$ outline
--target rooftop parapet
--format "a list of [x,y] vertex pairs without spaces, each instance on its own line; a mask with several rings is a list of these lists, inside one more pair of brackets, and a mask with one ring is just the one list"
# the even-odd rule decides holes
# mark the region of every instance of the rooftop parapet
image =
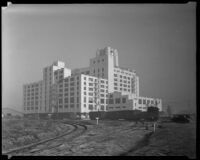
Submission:
[[102,49],[97,49],[96,56],[102,56],[107,55],[111,53],[115,56],[119,55],[118,54],[118,53],[117,49],[114,49],[108,46]]
[[54,61],[53,64],[54,66],[65,67],[65,63],[61,61]]

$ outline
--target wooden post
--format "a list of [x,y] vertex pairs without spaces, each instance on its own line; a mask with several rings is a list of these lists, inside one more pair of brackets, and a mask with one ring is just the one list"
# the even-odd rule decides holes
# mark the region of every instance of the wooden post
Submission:
[[99,117],[96,117],[97,123],[98,126],[98,121]]

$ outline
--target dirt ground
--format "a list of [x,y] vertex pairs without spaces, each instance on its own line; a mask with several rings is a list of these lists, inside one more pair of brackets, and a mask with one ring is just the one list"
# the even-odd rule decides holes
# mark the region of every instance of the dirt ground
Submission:
[[51,137],[56,136],[69,129],[65,126],[62,125],[64,124],[59,124],[49,121],[50,122],[44,121],[32,120],[24,119],[26,120],[12,119],[3,119],[2,124],[2,150],[4,151],[22,146],[37,142],[42,140],[47,139]]
[[[162,123],[160,128],[157,128],[155,133],[153,132],[153,128],[151,124],[149,125],[148,130],[143,124],[139,123],[124,121],[103,121],[99,120],[99,125],[96,125],[96,121],[80,121],[88,126],[88,130],[82,135],[76,138],[69,142],[66,141],[55,150],[46,150],[39,155],[43,155],[66,156],[186,156],[190,158],[196,158],[196,129],[195,131],[196,125],[195,123],[182,124],[178,123]],[[15,133],[19,133],[15,131],[20,128],[21,123],[19,122],[11,125],[11,128],[3,124],[3,133],[2,142],[5,147],[6,144],[6,139],[16,137]],[[32,122],[32,127],[28,127],[33,129],[31,134],[29,135],[33,135],[33,130],[36,134],[36,128],[39,133],[44,131],[45,127],[40,126],[45,126],[50,136],[54,134],[56,125],[51,125],[51,127],[47,127],[48,125],[43,124],[39,123],[35,123],[37,127],[35,128]],[[58,126],[56,130],[62,130],[62,126]],[[14,126],[15,132],[9,130]]]
[[185,156],[189,158],[196,158],[196,124],[194,123],[188,123],[184,124],[178,123],[164,123],[163,125],[162,123],[162,128],[158,128],[154,134],[140,142],[138,149],[133,151],[130,150],[126,155],[129,156]]

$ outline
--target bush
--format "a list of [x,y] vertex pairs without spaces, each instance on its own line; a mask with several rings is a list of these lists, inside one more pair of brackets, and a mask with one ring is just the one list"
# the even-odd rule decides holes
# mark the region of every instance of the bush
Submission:
[[120,111],[113,111],[107,112],[103,111],[95,112],[90,112],[89,115],[91,120],[95,120],[97,116],[98,117],[101,119],[116,120],[121,119],[130,120],[139,121],[142,117],[143,119],[143,113],[141,111],[137,110],[124,110]]
[[190,122],[187,116],[183,115],[178,115],[176,116],[175,116],[171,119],[173,122],[182,123],[189,123]]
[[146,120],[149,121],[157,121],[159,117],[159,109],[156,107],[154,107],[150,106],[152,107],[148,107],[145,117]]
[[104,111],[100,111],[98,112],[89,112],[89,116],[91,120],[96,120],[96,117],[99,117],[99,119],[105,119],[106,112]]

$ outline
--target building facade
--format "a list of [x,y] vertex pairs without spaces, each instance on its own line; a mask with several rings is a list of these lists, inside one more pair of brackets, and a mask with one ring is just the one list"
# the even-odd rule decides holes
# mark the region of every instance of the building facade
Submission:
[[66,68],[64,62],[58,61],[55,62],[51,65],[43,69],[43,80],[37,82],[24,85],[23,94],[23,105],[25,113],[62,113],[66,112],[85,113],[92,111],[134,110],[137,109],[142,111],[146,111],[148,106],[157,106],[161,112],[162,108],[162,103],[161,99],[157,99],[145,97],[141,97],[139,94],[139,78],[135,71],[128,68],[124,68],[119,66],[117,50],[107,46],[106,48],[97,50],[95,57],[90,59],[89,67],[74,69],[73,70]]
[[146,97],[140,97],[136,96],[133,94],[128,94],[120,92],[116,92],[109,94],[109,102],[107,106],[107,111],[112,111],[129,110],[136,110],[147,111],[147,108],[151,106],[156,107],[158,107],[159,111],[162,111],[162,101],[161,99],[157,99]]

